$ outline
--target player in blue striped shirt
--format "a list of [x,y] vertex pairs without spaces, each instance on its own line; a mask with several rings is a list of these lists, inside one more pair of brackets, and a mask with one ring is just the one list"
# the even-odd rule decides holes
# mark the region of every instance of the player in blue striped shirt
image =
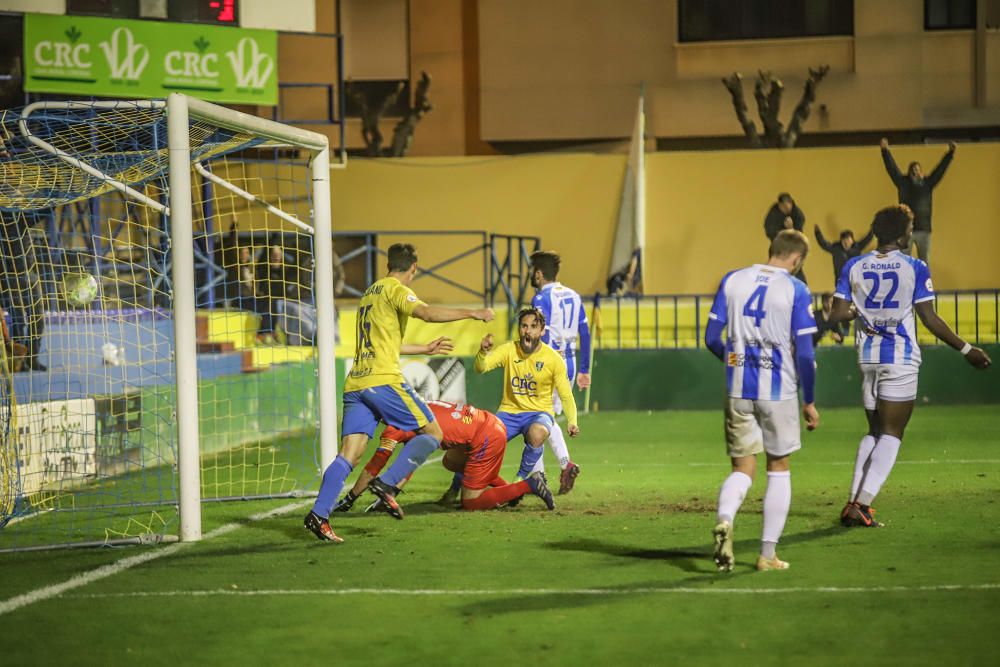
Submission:
[[768,262],[733,271],[724,277],[713,302],[705,335],[706,346],[725,364],[728,396],[725,412],[725,434],[733,470],[721,486],[715,531],[715,563],[720,571],[730,571],[734,565],[733,544],[733,521],[755,476],[757,454],[766,451],[768,479],[764,502],[761,551],[755,567],[759,570],[787,569],[789,564],[777,558],[776,549],[788,515],[791,500],[790,455],[801,448],[798,392],[802,386],[802,414],[809,431],[818,427],[819,416],[814,403],[815,362],[812,335],[817,329],[812,312],[812,299],[806,284],[792,276],[801,268],[809,249],[808,239],[798,230],[785,230],[777,234],[771,244]]
[[844,266],[836,287],[834,307],[830,320],[834,322],[857,318],[856,340],[862,377],[862,398],[870,428],[859,444],[849,499],[841,514],[841,523],[846,526],[876,527],[882,525],[872,517],[871,503],[890,474],[915,403],[921,354],[917,339],[914,312],[935,336],[963,354],[969,364],[978,369],[986,369],[992,362],[984,351],[965,342],[953,332],[934,310],[935,297],[929,269],[925,262],[903,253],[910,247],[914,216],[907,206],[901,204],[884,208],[874,215],[873,230],[878,240],[877,250],[852,259]]

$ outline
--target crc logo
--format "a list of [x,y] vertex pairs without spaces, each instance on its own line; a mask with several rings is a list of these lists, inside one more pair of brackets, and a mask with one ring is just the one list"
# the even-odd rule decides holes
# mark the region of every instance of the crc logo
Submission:
[[197,51],[171,51],[166,54],[164,61],[164,67],[167,74],[173,76],[195,77],[200,78],[206,77],[219,78],[218,65],[218,53],[205,53],[210,43],[202,37],[194,42]]
[[120,80],[137,81],[148,63],[149,59],[149,49],[143,44],[136,42],[131,31],[123,26],[113,31],[110,41],[103,41],[98,44],[104,53],[109,66],[112,80]]
[[82,69],[88,69],[92,67],[92,63],[89,59],[90,55],[91,45],[87,43],[77,43],[82,34],[74,25],[64,32],[69,42],[45,40],[38,42],[35,46],[33,53],[34,59],[40,66]]
[[230,62],[237,81],[237,87],[242,88],[260,89],[264,87],[269,79],[274,67],[274,62],[270,55],[261,52],[255,40],[249,37],[244,37],[238,43],[235,51],[227,51],[226,55]]
[[511,388],[517,393],[537,392],[537,383],[530,374],[529,374],[524,377],[515,376],[511,378]]

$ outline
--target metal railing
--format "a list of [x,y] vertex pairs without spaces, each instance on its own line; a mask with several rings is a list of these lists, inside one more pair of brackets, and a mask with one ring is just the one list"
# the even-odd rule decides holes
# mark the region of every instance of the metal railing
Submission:
[[[700,294],[665,294],[634,297],[599,297],[599,314],[592,317],[592,328],[600,327],[600,333],[594,332],[596,349],[632,350],[647,349],[679,349],[704,347],[704,332],[714,295]],[[993,289],[937,291],[935,306],[938,313],[959,336],[974,344],[1000,343],[1000,288]],[[940,343],[924,326],[917,317],[917,339],[922,346]],[[827,337],[822,344],[832,344]],[[816,310],[820,307],[817,296]],[[852,342],[848,338],[844,344]]]

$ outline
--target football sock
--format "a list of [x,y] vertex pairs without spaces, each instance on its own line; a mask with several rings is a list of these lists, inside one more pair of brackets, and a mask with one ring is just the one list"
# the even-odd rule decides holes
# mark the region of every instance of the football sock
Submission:
[[476,498],[472,499],[462,499],[462,505],[464,510],[485,510],[492,509],[517,497],[531,493],[531,489],[526,481],[522,481],[512,484],[488,489],[482,494]]
[[542,457],[543,450],[543,446],[535,447],[525,444],[520,465],[518,472],[518,477],[522,478],[526,478],[533,472],[536,465]]
[[872,453],[868,471],[861,486],[861,489],[857,495],[857,502],[863,505],[870,505],[879,492],[882,486],[887,479],[895,462],[901,443],[900,439],[890,435],[882,434],[879,439]]
[[760,555],[768,559],[772,559],[776,557],[776,549],[777,543],[768,541],[762,541],[762,545]]
[[[792,492],[791,488],[790,471],[769,471],[767,474],[768,480],[763,502],[762,556],[774,557],[774,547],[780,539],[789,513]],[[769,542],[771,544],[770,556],[765,551]]]
[[861,483],[868,469],[871,454],[876,444],[876,440],[874,436],[870,434],[866,434],[861,440],[858,447],[855,464],[850,496],[850,501],[853,501],[856,497],[860,488]]
[[457,491],[461,490],[464,477],[464,473],[455,473],[452,479],[451,484],[449,490],[453,491]]
[[338,455],[335,459],[327,468],[324,473],[319,492],[312,511],[323,518],[328,518],[331,511],[342,489],[346,479],[354,467],[343,457]]
[[380,479],[385,483],[396,486],[415,471],[440,445],[440,441],[428,434],[422,434],[414,437],[407,443],[400,454],[385,474],[381,475]]
[[564,433],[558,423],[554,423],[550,431],[548,442],[558,462],[560,469],[565,469],[570,461],[568,450]]
[[752,478],[741,472],[732,472],[726,479],[721,487],[718,506],[718,521],[727,521],[732,524],[737,513],[752,483]]
[[377,477],[386,464],[393,451],[393,448],[384,448],[379,446],[363,470],[373,477]]

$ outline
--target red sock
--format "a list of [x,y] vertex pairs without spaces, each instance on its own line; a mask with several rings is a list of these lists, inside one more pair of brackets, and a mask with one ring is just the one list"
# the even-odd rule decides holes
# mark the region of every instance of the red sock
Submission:
[[502,478],[497,475],[494,479],[489,482],[488,486],[493,487],[499,487],[506,486],[508,483]]
[[386,464],[393,451],[394,450],[390,449],[379,447],[364,468],[365,472],[373,477],[377,477]]
[[462,503],[465,510],[484,510],[493,509],[517,497],[531,493],[531,489],[526,481],[521,481],[516,483],[488,489],[481,495],[474,499],[463,499]]

